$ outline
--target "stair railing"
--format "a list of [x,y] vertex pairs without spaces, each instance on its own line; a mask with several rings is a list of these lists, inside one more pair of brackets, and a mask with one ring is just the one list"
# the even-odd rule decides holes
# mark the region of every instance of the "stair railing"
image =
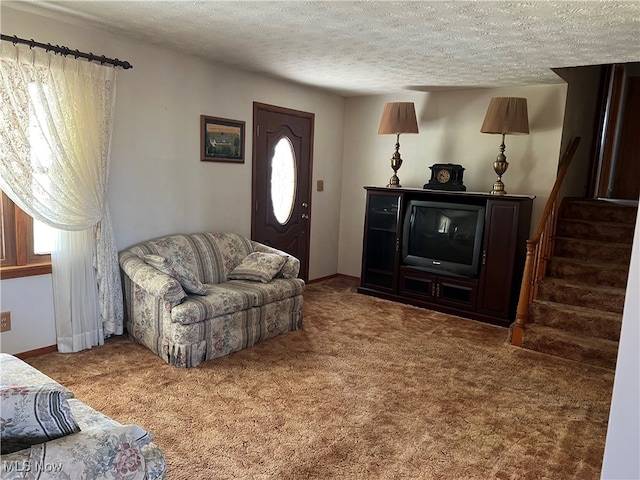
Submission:
[[580,137],[574,137],[571,142],[560,163],[556,179],[534,234],[526,243],[526,258],[518,304],[515,324],[512,330],[511,343],[516,346],[521,346],[524,334],[525,326],[528,321],[530,305],[537,297],[539,281],[545,276],[547,263],[552,254],[555,231],[559,191],[569,166],[573,158],[581,139]]

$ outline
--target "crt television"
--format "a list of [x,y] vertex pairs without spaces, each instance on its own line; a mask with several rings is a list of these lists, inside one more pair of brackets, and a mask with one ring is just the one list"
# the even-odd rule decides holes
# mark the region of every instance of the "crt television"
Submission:
[[457,276],[470,277],[477,276],[479,270],[485,214],[485,206],[417,200],[409,200],[403,224],[403,236],[402,255],[404,264],[435,273],[443,273]]

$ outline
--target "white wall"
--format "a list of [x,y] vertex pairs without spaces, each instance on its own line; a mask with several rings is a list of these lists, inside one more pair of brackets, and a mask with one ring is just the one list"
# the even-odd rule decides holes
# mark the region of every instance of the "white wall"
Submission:
[[567,88],[566,84],[545,86],[447,91],[431,93],[408,93],[403,95],[358,97],[348,98],[346,106],[341,220],[340,229],[339,273],[355,276],[360,276],[365,200],[364,186],[385,186],[392,174],[389,161],[394,151],[395,135],[376,135],[384,103],[392,101],[414,101],[419,122],[419,135],[400,135],[400,148],[403,164],[398,174],[403,187],[420,188],[429,180],[431,172],[429,167],[435,163],[456,163],[465,166],[464,183],[468,191],[489,192],[497,178],[492,165],[499,151],[502,136],[482,134],[480,130],[490,99],[496,96],[519,96],[527,98],[530,129],[530,136],[507,136],[505,154],[510,165],[503,178],[508,194],[535,195],[532,224],[536,225],[555,180],[560,151],[564,110]]
[[[324,192],[312,192],[311,220],[310,279],[337,274],[341,182],[345,100],[341,96],[223,67],[76,24],[62,22],[60,14],[54,19],[7,7],[4,3],[0,9],[1,33],[65,46],[129,61],[135,68],[118,72],[114,130],[112,139],[110,180],[108,196],[117,247],[123,249],[137,242],[169,233],[203,231],[232,231],[250,235],[251,209],[252,143],[253,101],[315,113],[315,133],[313,159],[313,186],[318,179],[324,180]],[[50,281],[32,277],[19,280],[3,280],[2,310],[12,310],[14,323],[23,325],[32,331],[49,332],[45,345],[55,344]],[[200,114],[246,121],[245,163],[241,165],[199,161]],[[2,352],[15,353],[42,347],[42,340],[19,335],[17,330],[13,335],[2,334]]]
[[5,280],[0,281],[0,304],[2,311],[11,311],[11,331],[0,333],[0,352],[14,354],[49,346],[55,344],[56,333],[53,312],[53,297],[51,281],[51,274]]
[[640,366],[640,214],[637,219],[624,308],[621,334],[605,450],[601,478],[607,480],[615,480],[640,479],[640,459],[637,454],[640,450],[640,376],[638,371]]

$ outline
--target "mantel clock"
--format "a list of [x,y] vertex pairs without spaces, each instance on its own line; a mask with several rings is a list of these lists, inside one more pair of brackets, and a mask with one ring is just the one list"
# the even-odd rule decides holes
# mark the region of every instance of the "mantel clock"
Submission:
[[463,173],[465,169],[461,166],[463,165],[447,163],[448,164],[435,164],[430,167],[431,171],[431,177],[428,183],[423,186],[424,189],[436,189],[452,191],[466,191],[466,188],[463,184]]

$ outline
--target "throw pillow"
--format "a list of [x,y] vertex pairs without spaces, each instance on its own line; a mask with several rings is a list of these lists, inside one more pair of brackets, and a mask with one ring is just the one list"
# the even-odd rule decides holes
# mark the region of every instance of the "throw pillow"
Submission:
[[206,295],[206,288],[198,278],[189,270],[172,259],[156,255],[149,254],[144,256],[145,262],[153,267],[174,278],[178,281],[186,292],[201,295]]
[[[151,441],[152,435],[137,425],[119,425],[115,426],[88,429],[75,436],[62,438],[31,447],[29,459],[30,468],[25,477],[27,479],[58,479],[62,478],[73,479],[112,480],[117,479],[130,480],[147,479],[145,459],[140,448]],[[47,468],[37,468],[42,465]]]
[[68,435],[81,430],[73,415],[67,401],[67,393],[55,387],[41,386],[6,386],[0,387],[0,415],[2,424],[0,429],[1,453],[5,454],[24,449],[36,444]]
[[259,252],[252,252],[234,269],[230,273],[227,278],[236,279],[258,281],[268,283],[279,272],[286,261],[286,257],[278,254]]

